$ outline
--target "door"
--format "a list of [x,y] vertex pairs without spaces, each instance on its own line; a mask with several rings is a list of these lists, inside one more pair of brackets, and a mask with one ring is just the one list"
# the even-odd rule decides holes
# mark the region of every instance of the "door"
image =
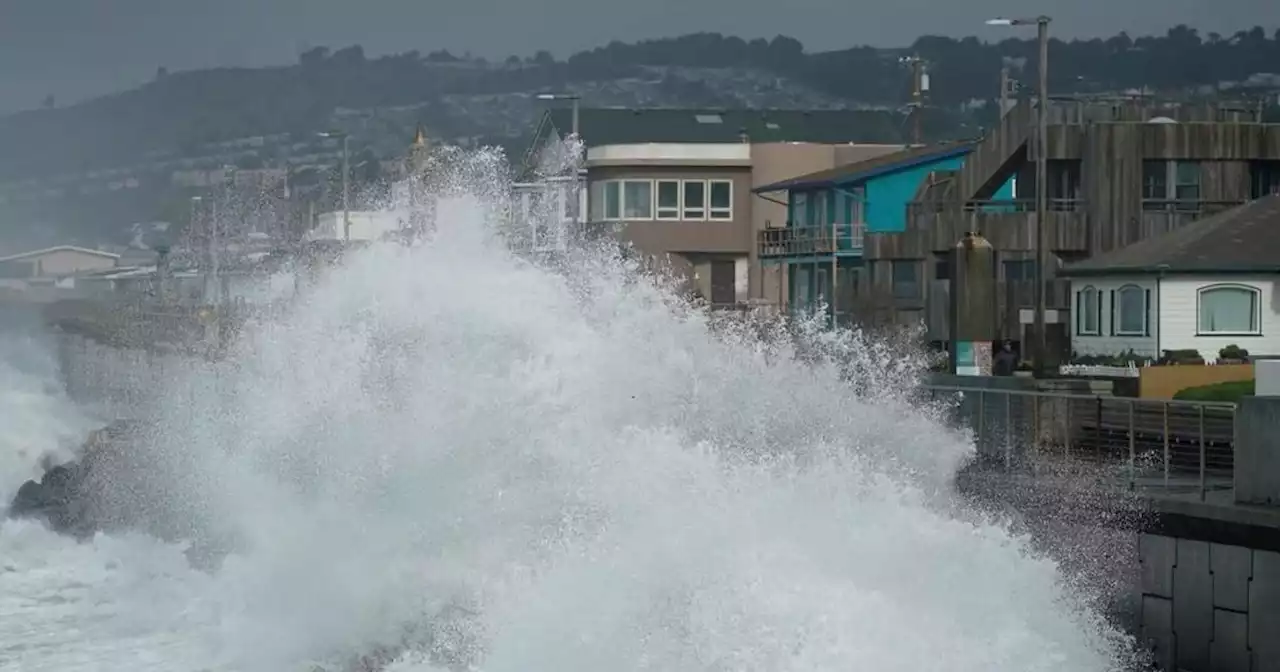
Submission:
[[715,305],[727,305],[736,303],[735,261],[730,260],[723,261],[710,261],[711,303]]

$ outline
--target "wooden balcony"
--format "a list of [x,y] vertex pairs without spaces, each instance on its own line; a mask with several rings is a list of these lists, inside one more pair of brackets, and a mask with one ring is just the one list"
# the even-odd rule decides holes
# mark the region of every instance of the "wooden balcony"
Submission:
[[[1034,199],[969,201],[961,205],[918,202],[908,204],[908,231],[896,234],[879,234],[868,236],[865,253],[868,258],[926,258],[936,252],[949,251],[967,232],[979,232],[999,250],[1034,250],[1036,239],[1036,217]],[[1049,249],[1056,251],[1088,251],[1088,220],[1083,201],[1075,199],[1050,199],[1048,205],[1044,235]]]
[[858,222],[823,226],[790,226],[760,230],[757,235],[757,251],[760,259],[785,260],[789,258],[801,258],[817,256],[847,255],[854,256],[860,255],[864,246],[865,224]]
[[1195,200],[1144,200],[1142,205],[1141,228],[1138,234],[1140,240],[1159,235],[1176,229],[1190,222],[1226,211],[1241,205],[1246,201],[1238,200],[1215,201]]

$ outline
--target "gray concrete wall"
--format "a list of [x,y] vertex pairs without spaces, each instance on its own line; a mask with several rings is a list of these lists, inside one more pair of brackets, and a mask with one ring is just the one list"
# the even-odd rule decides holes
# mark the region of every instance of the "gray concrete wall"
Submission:
[[[1246,396],[1239,401],[1235,417],[1234,472],[1236,502],[1246,504],[1280,506],[1280,442],[1276,439],[1280,425],[1280,397],[1258,396]],[[1280,629],[1276,636],[1280,640]]]
[[1152,646],[1162,670],[1193,672],[1280,672],[1280,553],[1144,533],[1139,542],[1142,602],[1142,638]]

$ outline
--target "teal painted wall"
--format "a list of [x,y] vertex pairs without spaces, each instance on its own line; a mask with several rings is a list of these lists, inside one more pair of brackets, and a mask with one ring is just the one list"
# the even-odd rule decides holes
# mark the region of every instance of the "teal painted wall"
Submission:
[[[960,169],[966,156],[959,156],[911,167],[898,172],[872,178],[863,184],[865,204],[865,220],[868,232],[900,232],[906,229],[906,207],[912,200],[922,181],[933,171]],[[834,193],[830,191],[789,192],[789,224],[799,226],[827,226],[833,223],[838,214],[843,213],[842,221],[847,221],[852,206],[846,193]],[[992,200],[1011,200],[1015,198],[1013,177],[993,195]],[[991,206],[998,211],[1002,206]]]
[[906,230],[906,207],[913,199],[918,188],[929,173],[938,170],[953,170],[962,167],[965,156],[944,159],[911,167],[901,171],[873,178],[865,184],[866,194],[866,210],[865,219],[868,232],[899,232]]

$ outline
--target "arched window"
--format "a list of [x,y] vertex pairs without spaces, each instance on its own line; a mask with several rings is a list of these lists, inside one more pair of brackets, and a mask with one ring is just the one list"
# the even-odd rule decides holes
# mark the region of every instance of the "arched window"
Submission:
[[1076,302],[1076,315],[1077,333],[1081,335],[1100,335],[1100,293],[1094,286],[1086,286],[1077,293]]
[[1199,289],[1197,302],[1198,320],[1198,333],[1206,335],[1260,334],[1260,293],[1256,288],[1244,285],[1214,285]]
[[1147,293],[1145,289],[1136,285],[1125,285],[1117,290],[1113,310],[1114,331],[1116,335],[1135,336],[1147,335]]

